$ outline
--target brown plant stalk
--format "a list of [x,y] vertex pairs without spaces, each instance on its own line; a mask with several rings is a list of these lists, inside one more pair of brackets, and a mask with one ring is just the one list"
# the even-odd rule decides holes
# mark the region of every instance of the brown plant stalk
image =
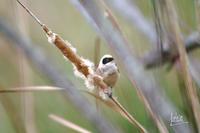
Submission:
[[[62,53],[75,67],[78,72],[79,72],[88,80],[95,86],[96,86],[105,92],[106,95],[107,93],[107,91],[109,87],[105,84],[102,77],[94,73],[93,69],[85,63],[85,59],[84,59],[77,54],[73,49],[73,48],[69,42],[65,41],[58,35],[54,33],[44,24],[24,5],[18,0],[16,1],[33,17],[42,28],[45,32],[47,36],[49,41],[55,45]],[[146,129],[134,119],[132,118],[134,117],[130,117],[130,114],[120,105],[118,101],[111,96],[109,95],[108,97],[124,112],[124,116],[125,115],[132,120],[133,124],[139,128],[143,133],[147,133]]]

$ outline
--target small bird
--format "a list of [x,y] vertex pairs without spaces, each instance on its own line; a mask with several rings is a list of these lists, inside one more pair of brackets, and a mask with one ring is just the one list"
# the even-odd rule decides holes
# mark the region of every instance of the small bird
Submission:
[[101,59],[98,66],[96,70],[96,73],[102,77],[104,82],[106,83],[109,88],[108,93],[107,91],[108,96],[112,96],[112,89],[116,83],[118,79],[120,74],[119,71],[119,70],[115,62],[113,57],[110,55],[104,55]]

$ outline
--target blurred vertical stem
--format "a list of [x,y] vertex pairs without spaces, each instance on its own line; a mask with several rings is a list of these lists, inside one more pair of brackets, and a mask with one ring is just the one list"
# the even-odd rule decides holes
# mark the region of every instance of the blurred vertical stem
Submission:
[[[21,101],[22,106],[21,113],[24,119],[24,123],[26,130],[27,133],[36,133],[35,117],[34,106],[34,98],[32,93],[21,93]],[[31,81],[31,72],[30,67],[28,63],[27,59],[24,55],[24,52],[20,49],[19,48],[17,49],[18,53],[17,59],[19,63],[19,68],[20,82],[20,86],[25,86],[30,85]],[[13,3],[13,7],[14,7],[16,23],[19,33],[20,34],[26,38],[28,37],[28,27],[29,27],[27,15],[26,17],[25,13],[17,3],[15,0]],[[27,4],[29,3],[25,0],[22,1]]]
[[163,44],[163,34],[161,19],[162,21],[161,16],[160,8],[160,4],[159,0],[151,0],[152,2],[154,14],[154,20],[156,32],[157,39],[156,43],[157,45],[158,55],[159,53],[161,57],[162,56]]
[[180,28],[178,22],[178,20],[174,4],[172,0],[164,0],[166,4],[166,10],[168,14],[169,18],[170,28],[171,26],[172,33],[174,36],[175,42],[179,55],[181,68],[182,74],[182,76],[184,80],[186,88],[186,92],[189,100],[192,107],[192,111],[193,111],[197,126],[198,126],[198,130],[200,133],[200,108],[199,101],[197,93],[196,87],[193,82],[191,77],[190,74],[188,66],[188,59],[186,51],[184,46],[183,41],[181,37],[181,33]]
[[195,12],[196,17],[195,15],[196,19],[197,29],[199,32],[200,35],[200,0],[194,0]]
[[94,44],[94,58],[95,70],[98,66],[98,65],[100,58],[99,60],[100,56],[100,51],[101,45],[101,41],[99,37],[96,37]]
[[[95,72],[98,66],[100,55],[101,41],[98,35],[95,39],[94,46],[94,58]],[[97,111],[99,111],[98,99],[96,97],[95,102]],[[99,91],[97,87],[95,87],[95,89],[94,93],[96,94],[100,93],[97,91]]]

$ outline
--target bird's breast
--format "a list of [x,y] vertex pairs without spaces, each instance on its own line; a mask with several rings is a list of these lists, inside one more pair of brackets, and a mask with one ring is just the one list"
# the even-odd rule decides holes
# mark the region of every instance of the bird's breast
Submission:
[[119,77],[119,75],[116,71],[115,73],[113,73],[105,77],[103,78],[105,79],[103,79],[106,84],[112,88],[116,83]]

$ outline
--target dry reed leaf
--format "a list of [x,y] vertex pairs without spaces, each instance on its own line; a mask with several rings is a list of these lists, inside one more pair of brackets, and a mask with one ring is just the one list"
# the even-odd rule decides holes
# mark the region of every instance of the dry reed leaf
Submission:
[[53,114],[50,114],[49,117],[50,118],[55,121],[73,130],[81,133],[91,133],[91,132],[83,128],[78,125],[75,124],[67,120],[62,118],[62,117],[57,116]]
[[56,87],[52,86],[28,86],[26,87],[21,87],[13,88],[2,90],[0,90],[0,93],[9,93],[22,92],[26,92],[41,91],[54,91],[63,90],[63,88]]

